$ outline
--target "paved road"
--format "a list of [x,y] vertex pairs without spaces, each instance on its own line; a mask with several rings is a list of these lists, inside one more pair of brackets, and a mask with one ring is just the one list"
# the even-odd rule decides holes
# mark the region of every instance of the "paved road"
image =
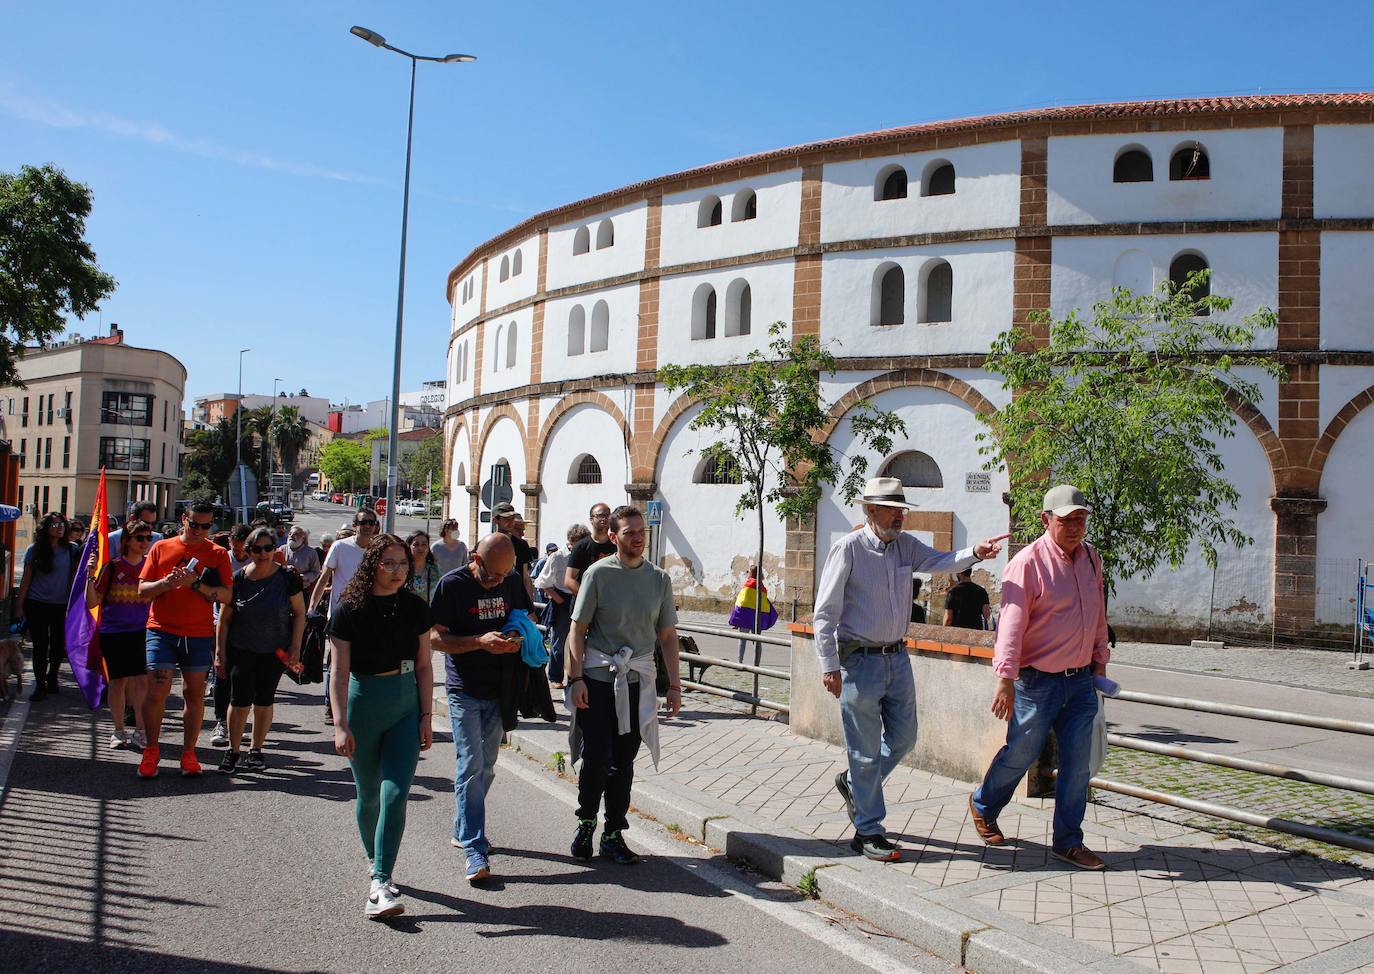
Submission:
[[55,700],[32,706],[0,808],[0,888],[6,891],[0,931],[5,971],[67,971],[99,964],[101,970],[141,972],[355,971],[583,971],[597,969],[780,972],[847,969],[953,971],[948,965],[848,918],[823,910],[647,823],[636,822],[630,841],[652,856],[638,867],[587,865],[570,860],[571,787],[516,753],[504,752],[489,812],[498,878],[476,891],[460,878],[461,854],[450,847],[452,745],[443,734],[423,760],[411,798],[407,836],[397,874],[409,904],[405,918],[388,926],[362,919],[366,867],[352,822],[352,779],[318,722],[319,696],[284,691],[269,751],[272,770],[255,776],[180,779],[167,770],[153,783],[135,779],[133,754],[105,750],[107,730],[83,713],[70,686]]
[[[319,538],[324,532],[335,533],[343,526],[350,523],[356,510],[352,507],[306,499],[304,510],[297,513],[293,522],[301,525],[311,532],[311,544],[318,544]],[[402,537],[414,530],[425,530],[425,517],[397,516],[396,521],[396,530]],[[429,532],[437,541],[441,518],[431,517],[429,521]],[[462,526],[461,531],[465,536],[466,528]]]

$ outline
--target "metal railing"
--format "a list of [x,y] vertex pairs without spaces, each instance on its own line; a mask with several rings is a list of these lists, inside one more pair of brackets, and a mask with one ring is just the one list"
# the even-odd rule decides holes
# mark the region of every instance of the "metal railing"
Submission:
[[[1108,779],[1093,777],[1090,786],[1106,791],[1368,853],[1374,853],[1374,838],[1334,830]],[[1370,795],[1374,795],[1374,781],[1210,752],[1109,732],[1106,742],[1112,746],[1166,756],[1171,758]],[[1374,723],[1123,690],[1113,700],[1369,736],[1374,736]]]
[[[676,628],[681,633],[705,635],[753,643],[753,665],[681,650],[680,659],[688,664],[689,678],[681,680],[684,688],[749,704],[751,715],[756,715],[759,708],[771,710],[790,716],[790,706],[760,696],[759,679],[765,677],[790,682],[790,672],[761,667],[763,645],[790,647],[790,640],[784,637],[750,633],[701,625],[679,623]],[[752,675],[752,692],[707,683],[700,678],[709,666],[718,666]]]

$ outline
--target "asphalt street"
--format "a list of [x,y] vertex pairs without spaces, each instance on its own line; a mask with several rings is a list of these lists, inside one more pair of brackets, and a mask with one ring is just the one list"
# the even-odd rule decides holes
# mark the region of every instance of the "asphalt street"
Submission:
[[[495,877],[475,890],[462,878],[462,853],[450,847],[453,748],[445,732],[422,760],[409,805],[409,821],[396,876],[407,902],[406,916],[388,924],[363,919],[367,869],[352,818],[353,783],[322,722],[319,690],[283,689],[268,750],[266,773],[182,779],[168,759],[155,782],[137,780],[134,754],[107,750],[108,727],[85,712],[69,683],[58,698],[35,705],[0,705],[0,718],[30,707],[0,808],[1,951],[5,971],[208,971],[430,971],[474,968],[493,971],[583,971],[597,969],[782,972],[817,969],[952,971],[948,965],[865,925],[806,900],[652,824],[637,819],[627,839],[649,858],[630,868],[571,860],[567,847],[574,823],[571,784],[516,753],[503,752],[488,811]],[[168,714],[168,737],[179,734],[177,713]],[[203,763],[220,753],[204,746]]]

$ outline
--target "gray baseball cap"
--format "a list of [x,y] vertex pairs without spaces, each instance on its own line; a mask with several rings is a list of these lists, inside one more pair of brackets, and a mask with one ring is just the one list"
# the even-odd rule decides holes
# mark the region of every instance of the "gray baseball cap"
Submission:
[[1077,488],[1071,485],[1061,484],[1049,490],[1044,496],[1042,507],[1042,511],[1052,513],[1058,517],[1063,517],[1080,510],[1091,513],[1092,509],[1082,492]]

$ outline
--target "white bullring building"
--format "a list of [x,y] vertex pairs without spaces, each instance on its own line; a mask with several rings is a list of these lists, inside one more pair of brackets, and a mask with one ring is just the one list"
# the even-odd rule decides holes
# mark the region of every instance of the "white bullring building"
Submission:
[[[710,441],[687,429],[695,404],[662,389],[655,370],[667,363],[730,363],[765,345],[772,321],[830,343],[841,371],[822,380],[835,422],[831,442],[843,452],[851,445],[844,413],[861,398],[901,415],[908,432],[890,456],[870,456],[870,468],[901,477],[918,509],[908,527],[936,545],[959,547],[1008,528],[1005,475],[979,479],[976,414],[1006,401],[1000,381],[980,367],[992,338],[1033,309],[1086,310],[1118,283],[1145,290],[1204,265],[1212,270],[1212,292],[1234,298],[1237,317],[1264,305],[1278,311],[1279,329],[1262,337],[1288,368],[1288,382],[1265,381],[1260,403],[1237,403],[1237,434],[1222,444],[1227,474],[1242,492],[1235,519],[1255,545],[1224,552],[1215,580],[1202,563],[1120,584],[1111,617],[1123,632],[1194,635],[1213,613],[1220,628],[1269,627],[1296,634],[1350,622],[1355,559],[1374,555],[1374,522],[1368,497],[1374,435],[1374,299],[1374,93],[1221,98],[1080,106],[917,125],[761,153],[648,180],[538,214],[478,247],[458,263],[446,283],[452,310],[445,426],[451,510],[471,537],[487,531],[492,497],[511,490],[540,543],[557,539],[596,502],[660,500],[666,513],[655,551],[686,605],[726,605],[753,559],[754,521],[733,516],[740,488],[693,452]],[[767,523],[765,571],[775,597],[809,607],[819,563],[832,540],[861,516],[829,495],[808,524]],[[994,593],[1003,562],[983,566]]]

